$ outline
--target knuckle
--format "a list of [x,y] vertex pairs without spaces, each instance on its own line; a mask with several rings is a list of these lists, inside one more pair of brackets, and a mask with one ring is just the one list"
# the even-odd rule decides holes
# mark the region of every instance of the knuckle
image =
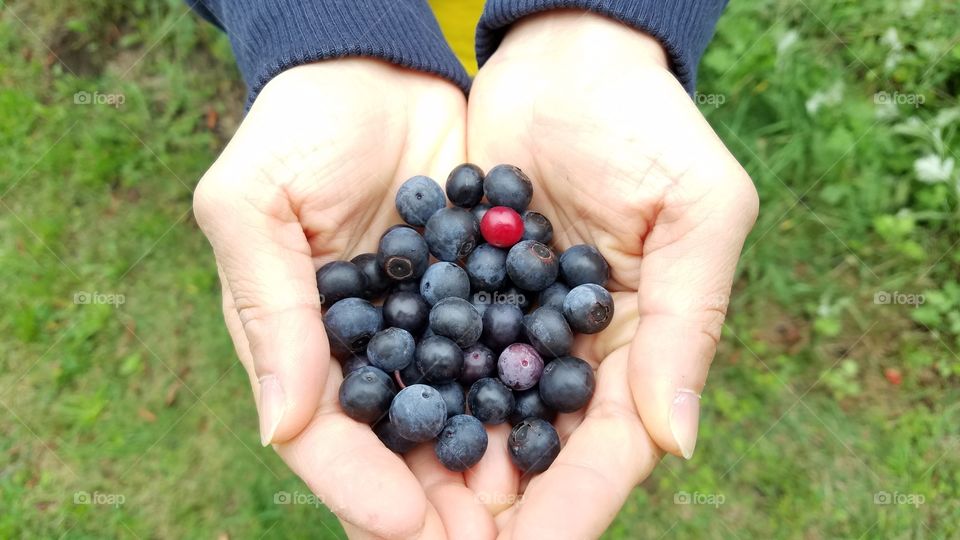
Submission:
[[210,222],[214,218],[217,207],[217,203],[221,195],[220,190],[216,187],[208,174],[201,179],[194,191],[192,204],[195,218],[198,223],[202,228],[206,229]]
[[709,307],[704,310],[702,324],[700,332],[709,343],[712,348],[716,349],[720,343],[722,329],[726,314],[726,306],[722,307]]
[[743,168],[738,166],[739,171],[734,177],[733,184],[733,188],[740,205],[743,218],[745,223],[752,227],[758,217],[760,200],[759,195],[754,183],[749,175]]
[[229,171],[226,165],[214,164],[198,183],[193,196],[193,209],[196,220],[203,231],[210,231],[220,222],[228,218],[232,219],[253,214],[258,214],[267,217],[281,217],[289,219],[293,209],[293,203],[284,184],[271,175],[268,168],[261,168],[251,173],[239,174]]

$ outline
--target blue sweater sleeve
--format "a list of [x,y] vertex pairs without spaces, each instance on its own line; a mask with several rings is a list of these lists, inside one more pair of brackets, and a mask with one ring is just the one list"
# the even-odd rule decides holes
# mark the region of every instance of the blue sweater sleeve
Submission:
[[437,21],[426,0],[185,0],[194,11],[226,32],[229,38],[240,69],[248,87],[250,104],[268,81],[281,72],[295,66],[320,60],[352,56],[363,56],[377,58],[402,66],[434,74],[452,81],[466,92],[470,84],[470,78],[444,38]]
[[510,25],[525,16],[553,9],[569,8],[586,10],[610,17],[651,35],[662,44],[669,57],[672,70],[688,92],[692,94],[695,88],[697,67],[704,50],[712,36],[716,22],[728,0],[488,0],[477,29],[476,44],[478,62],[481,66],[492,56]]

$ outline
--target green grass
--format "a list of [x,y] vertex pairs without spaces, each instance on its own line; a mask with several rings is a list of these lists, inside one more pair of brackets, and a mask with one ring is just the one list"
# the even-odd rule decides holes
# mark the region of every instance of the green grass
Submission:
[[[669,458],[636,491],[607,534],[611,538],[875,538],[950,538],[960,535],[960,391],[960,321],[958,168],[942,182],[916,170],[917,160],[958,160],[960,53],[955,31],[960,9],[952,2],[765,1],[732,3],[701,66],[700,99],[705,116],[750,172],[762,197],[762,215],[747,244],[723,341],[705,397],[701,439],[693,462]],[[0,303],[0,415],[0,537],[339,537],[344,533],[323,507],[274,504],[276,492],[308,493],[271,451],[260,447],[248,384],[220,322],[218,286],[209,250],[190,214],[191,189],[240,121],[244,94],[225,39],[177,2],[111,2],[8,1],[0,10]],[[467,62],[479,1],[436,3],[447,33]],[[74,104],[79,91],[124,95],[121,107]],[[874,303],[882,291],[924,297],[921,306]],[[119,306],[76,303],[93,292],[124,300]],[[875,504],[885,493],[905,504]],[[903,383],[892,385],[889,370],[898,370]],[[103,504],[79,504],[87,493]],[[678,504],[686,495],[707,504]]]

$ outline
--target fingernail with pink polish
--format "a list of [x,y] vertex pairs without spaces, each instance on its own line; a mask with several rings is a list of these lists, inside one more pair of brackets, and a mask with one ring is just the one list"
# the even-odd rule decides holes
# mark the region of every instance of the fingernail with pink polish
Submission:
[[265,446],[269,445],[272,441],[276,431],[280,424],[286,409],[286,396],[277,376],[269,375],[260,379],[260,405],[259,416],[260,422],[261,444]]
[[698,430],[700,407],[700,394],[688,389],[679,389],[676,393],[672,402],[669,419],[669,425],[674,438],[684,458],[688,460],[692,457],[696,444]]

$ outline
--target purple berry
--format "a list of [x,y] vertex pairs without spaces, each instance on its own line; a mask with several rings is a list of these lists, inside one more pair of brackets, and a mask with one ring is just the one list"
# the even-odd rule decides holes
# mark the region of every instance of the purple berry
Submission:
[[507,347],[500,355],[498,362],[498,369],[499,377],[504,384],[515,390],[526,390],[536,385],[539,380],[544,368],[544,364],[542,358],[532,346],[520,343],[516,343]]

